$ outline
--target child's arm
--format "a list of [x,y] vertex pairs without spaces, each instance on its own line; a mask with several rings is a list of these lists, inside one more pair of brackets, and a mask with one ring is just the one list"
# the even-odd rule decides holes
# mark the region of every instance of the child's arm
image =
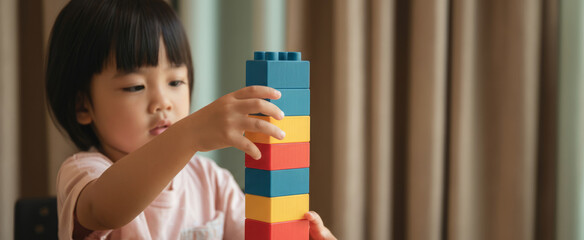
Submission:
[[280,119],[284,117],[282,111],[273,104],[262,99],[276,99],[280,98],[280,93],[272,88],[257,86],[244,88],[224,96],[200,110],[188,116],[174,124],[163,133],[137,150],[118,160],[97,179],[87,185],[81,193],[77,201],[76,210],[78,220],[81,225],[88,229],[93,230],[113,229],[121,227],[128,223],[138,215],[152,202],[186,164],[197,151],[207,151],[232,146],[242,150],[255,158],[260,158],[260,152],[254,144],[242,135],[244,131],[259,132],[281,139],[285,134],[277,127],[265,121],[248,117],[248,114],[261,113]]

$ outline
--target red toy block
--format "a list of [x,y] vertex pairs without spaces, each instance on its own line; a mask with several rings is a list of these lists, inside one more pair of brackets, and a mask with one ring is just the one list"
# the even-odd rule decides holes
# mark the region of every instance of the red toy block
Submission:
[[245,219],[245,240],[268,240],[272,239],[285,240],[309,240],[309,224],[307,219],[273,223],[267,223],[251,219]]
[[310,164],[310,142],[300,142],[298,143],[291,143],[271,144],[255,143],[261,152],[262,156],[259,160],[255,160],[250,156],[246,154],[245,157],[245,166],[248,168],[252,168],[266,170],[277,170],[299,168],[308,168]]

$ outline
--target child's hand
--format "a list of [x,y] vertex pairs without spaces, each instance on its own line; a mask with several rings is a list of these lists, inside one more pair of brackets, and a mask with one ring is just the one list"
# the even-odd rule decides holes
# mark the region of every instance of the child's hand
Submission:
[[335,238],[329,229],[325,227],[322,220],[319,215],[315,212],[314,211],[310,211],[310,212],[305,213],[304,217],[308,220],[309,220],[309,227],[310,239],[317,240],[336,240],[336,236]]
[[274,125],[266,121],[248,117],[249,114],[260,113],[271,116],[277,120],[281,120],[285,115],[277,106],[263,99],[280,99],[281,93],[273,88],[262,86],[250,86],[225,95],[217,100],[189,116],[191,129],[194,129],[193,135],[196,135],[195,143],[197,151],[208,151],[233,146],[243,151],[255,159],[259,159],[261,156],[259,149],[248,139],[243,136],[244,131],[257,132],[272,136],[278,139],[282,139],[285,135],[283,131]]

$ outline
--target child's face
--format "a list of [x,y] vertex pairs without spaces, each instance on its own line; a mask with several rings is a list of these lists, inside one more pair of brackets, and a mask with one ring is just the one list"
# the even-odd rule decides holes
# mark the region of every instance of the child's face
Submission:
[[77,113],[77,118],[80,124],[88,124],[92,123],[106,155],[114,161],[137,149],[161,133],[172,124],[189,115],[190,93],[188,83],[188,71],[186,66],[174,67],[168,61],[164,45],[161,40],[159,55],[159,61],[157,67],[143,67],[131,72],[117,72],[115,62],[108,64],[103,71],[92,79],[90,89],[92,105],[86,99],[84,106],[87,111],[81,111]]

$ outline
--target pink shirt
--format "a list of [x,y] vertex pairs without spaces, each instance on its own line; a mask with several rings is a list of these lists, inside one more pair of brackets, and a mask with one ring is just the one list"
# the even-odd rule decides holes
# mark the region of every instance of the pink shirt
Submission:
[[[219,167],[211,160],[195,155],[182,171],[177,174],[168,189],[163,191],[149,206],[132,221],[120,229],[93,232],[88,238],[95,239],[244,239],[244,196],[230,173],[226,170]],[[89,182],[97,178],[109,167],[113,164],[107,157],[97,152],[80,152],[67,159],[62,165],[57,176],[57,189],[59,224],[59,239],[71,239],[74,225],[74,210],[76,202],[81,191]]]

